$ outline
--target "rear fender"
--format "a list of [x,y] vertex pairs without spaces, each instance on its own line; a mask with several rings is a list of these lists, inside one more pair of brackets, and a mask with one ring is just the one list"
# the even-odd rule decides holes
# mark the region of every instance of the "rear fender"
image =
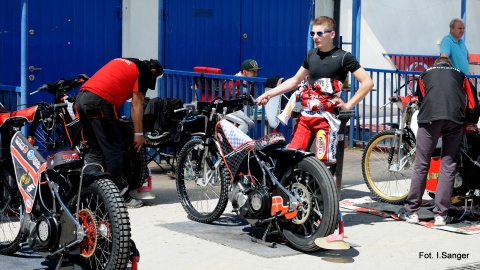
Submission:
[[384,125],[389,126],[393,129],[397,129],[399,128],[399,124],[398,123],[388,122],[387,123],[383,123],[379,125]]
[[274,170],[277,175],[282,175],[282,172],[297,164],[302,160],[307,157],[311,156],[315,156],[315,153],[302,151],[303,150],[289,149],[285,148],[283,149],[277,153],[277,162],[275,166],[275,170]]
[[83,176],[83,185],[92,183],[94,181],[100,179],[110,179],[110,174],[106,172],[97,171],[89,170],[85,170]]

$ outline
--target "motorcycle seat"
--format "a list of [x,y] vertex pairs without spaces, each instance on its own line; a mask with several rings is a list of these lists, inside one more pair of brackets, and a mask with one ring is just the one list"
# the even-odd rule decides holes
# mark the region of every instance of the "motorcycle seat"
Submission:
[[265,149],[265,148],[273,145],[277,147],[284,147],[286,144],[285,138],[283,134],[282,133],[274,132],[275,133],[270,133],[259,139],[255,141],[255,149],[257,150],[261,150]]

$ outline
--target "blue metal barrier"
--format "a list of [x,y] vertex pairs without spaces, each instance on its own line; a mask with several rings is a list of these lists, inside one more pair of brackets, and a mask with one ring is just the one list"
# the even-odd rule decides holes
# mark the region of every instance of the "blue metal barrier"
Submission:
[[[355,120],[353,141],[361,143],[363,147],[373,135],[386,129],[390,128],[389,123],[400,123],[400,113],[396,106],[392,104],[384,105],[388,103],[388,98],[396,94],[401,95],[405,95],[409,93],[415,94],[416,83],[415,78],[419,76],[422,72],[414,71],[390,70],[365,68],[374,82],[374,89],[355,107],[359,113],[359,117]],[[474,86],[478,89],[480,81],[480,75],[466,75],[474,81]]]
[[437,55],[423,55],[401,54],[382,54],[386,57],[389,57],[396,69],[403,71],[414,71],[421,72],[429,67],[433,66],[434,62],[439,56]]
[[[236,81],[245,81],[247,86],[247,93],[253,93],[253,97],[255,98],[265,91],[265,84],[268,78],[256,77],[244,77],[232,75],[214,74],[183,71],[165,69],[163,78],[158,81],[158,87],[159,91],[158,96],[161,98],[180,98],[184,103],[188,103],[203,99],[212,99],[208,97],[221,97],[229,99],[235,96],[236,88]],[[249,136],[253,138],[260,138],[271,130],[265,120],[265,113],[263,109],[256,109],[256,107],[247,106],[245,110],[246,114],[249,115],[256,124],[253,129],[249,131]],[[288,141],[292,131],[292,123],[285,127],[278,126],[278,131],[283,132]],[[239,92],[243,92],[243,87],[241,82]]]
[[19,86],[1,85],[0,83],[0,102],[4,105],[6,110],[9,111],[14,111],[19,109],[20,104],[19,103],[21,99],[21,87]]
[[[421,75],[419,71],[392,70],[365,68],[374,82],[374,89],[354,108],[358,115],[351,123],[352,137],[349,141],[349,147],[359,142],[363,147],[374,134],[389,128],[389,123],[399,123],[399,110],[392,104],[386,105],[389,97],[393,96],[396,90],[400,96],[415,92],[415,77]],[[265,84],[268,78],[254,77],[243,77],[231,75],[212,74],[172,70],[166,69],[164,77],[158,81],[158,97],[165,98],[175,97],[180,99],[185,103],[189,103],[201,98],[203,90],[207,98],[221,96],[225,98],[231,98],[235,85],[229,82],[242,81],[247,81],[247,92],[253,92],[254,99],[265,91]],[[0,100],[8,112],[20,109],[21,91],[20,86],[0,85]],[[259,138],[271,131],[266,120],[264,110],[247,106],[245,111],[257,125],[248,134],[253,138]],[[285,137],[289,142],[293,129],[292,118],[286,126],[278,125],[277,130],[285,135]],[[473,80],[474,87],[480,88],[480,75],[466,75]],[[127,103],[124,108],[128,113],[130,108]]]
[[[349,128],[354,130],[349,145],[353,146],[359,142],[363,147],[374,134],[389,128],[388,123],[399,123],[400,118],[399,110],[392,104],[386,105],[389,97],[393,96],[395,91],[400,95],[405,95],[410,92],[415,93],[415,78],[422,73],[418,71],[393,70],[365,68],[373,80],[375,85],[373,90],[355,108],[358,116],[353,121]],[[255,99],[264,91],[267,78],[255,77],[242,77],[231,75],[212,74],[172,70],[167,69],[163,78],[159,80],[159,91],[158,96],[162,98],[167,98],[172,97],[179,98],[185,103],[189,103],[200,98],[199,91],[205,91],[207,96],[222,96],[226,98],[232,98],[230,82],[239,80],[248,82],[248,93],[252,84]],[[265,113],[262,109],[254,113],[254,108],[247,107],[246,111],[257,125],[250,131],[249,135],[253,138],[259,138],[271,130],[267,125],[265,118]],[[285,126],[280,125],[277,131],[283,132],[289,142],[293,127],[292,120],[289,120],[289,125]],[[474,80],[474,85],[479,89],[480,75],[467,75]]]

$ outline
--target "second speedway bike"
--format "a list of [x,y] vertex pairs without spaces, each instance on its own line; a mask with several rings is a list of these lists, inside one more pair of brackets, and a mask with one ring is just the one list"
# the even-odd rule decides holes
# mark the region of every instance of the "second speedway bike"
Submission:
[[[380,201],[395,204],[403,204],[408,196],[415,158],[416,142],[416,133],[418,129],[417,117],[418,113],[418,98],[412,95],[400,96],[394,95],[390,101],[400,108],[401,114],[400,125],[395,126],[390,130],[383,131],[373,136],[367,145],[362,158],[362,168],[364,179],[374,198]],[[469,123],[464,125],[463,131],[464,135],[462,140],[452,196],[452,203],[464,203],[465,208],[480,204],[480,183],[477,179],[480,172],[480,131],[476,123]],[[434,198],[436,190],[440,171],[441,137],[431,160],[426,183],[426,193]]]
[[212,223],[223,215],[229,200],[235,213],[254,226],[266,227],[262,240],[252,237],[252,241],[275,247],[276,241],[267,241],[267,236],[273,233],[280,235],[280,241],[287,241],[291,246],[306,252],[321,249],[313,242],[316,238],[328,236],[334,232],[338,223],[339,213],[338,195],[333,178],[326,166],[311,153],[285,148],[286,142],[282,133],[272,133],[256,140],[252,139],[224,117],[228,114],[243,109],[245,105],[254,105],[251,95],[231,100],[216,99],[210,102],[197,102],[196,106],[189,108],[186,119],[191,123],[198,120],[203,128],[191,134],[194,139],[185,144],[180,153],[177,165],[176,178],[177,192],[182,205],[191,220],[203,223]]
[[33,121],[36,113],[41,105],[37,105],[29,108],[13,112],[0,112],[1,155],[0,165],[0,254],[13,255],[23,247],[28,246],[34,251],[45,255],[47,259],[58,260],[58,270],[65,259],[86,269],[126,269],[129,262],[132,247],[129,216],[123,200],[117,188],[99,164],[84,164],[80,153],[75,150],[61,151],[50,156],[45,160],[35,147],[20,132],[21,127]]

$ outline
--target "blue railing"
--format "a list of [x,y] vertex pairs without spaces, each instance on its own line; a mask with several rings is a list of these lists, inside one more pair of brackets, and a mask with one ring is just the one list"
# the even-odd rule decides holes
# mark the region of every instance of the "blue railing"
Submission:
[[[357,144],[364,146],[373,135],[389,127],[388,123],[398,123],[400,117],[399,110],[392,104],[386,105],[389,97],[393,96],[396,90],[401,95],[405,95],[410,92],[415,93],[415,83],[412,79],[419,75],[420,71],[391,70],[366,68],[375,85],[373,90],[355,107],[357,117],[350,122],[350,132],[351,136],[350,145]],[[174,97],[179,98],[186,104],[196,100],[205,100],[214,97],[221,96],[228,99],[232,97],[232,90],[235,90],[236,84],[229,82],[241,80],[247,82],[247,92],[252,92],[255,98],[265,91],[266,78],[256,77],[242,77],[231,75],[211,74],[172,70],[167,69],[163,78],[158,81],[158,96],[162,98]],[[264,110],[253,107],[247,107],[245,111],[257,125],[248,134],[253,138],[259,138],[271,131],[267,124]],[[20,87],[14,86],[0,85],[0,100],[9,111],[19,109],[20,95]],[[292,118],[287,126],[280,125],[277,129],[289,140],[292,133],[293,122]],[[480,75],[468,75],[473,81],[475,87],[480,88]]]
[[19,86],[15,86],[5,85],[0,84],[0,102],[4,105],[6,110],[9,111],[14,111],[20,109],[21,92],[21,88]]
[[417,71],[421,72],[427,68],[433,66],[434,61],[440,56],[432,55],[423,55],[401,54],[394,54],[388,53],[390,54],[384,54],[383,53],[384,57],[388,57],[396,69],[403,71]]
[[[359,143],[363,146],[374,134],[390,127],[387,123],[398,123],[400,115],[398,109],[391,104],[383,106],[388,103],[388,98],[394,95],[395,90],[401,95],[406,95],[408,92],[415,93],[415,81],[411,80],[422,73],[420,71],[390,70],[365,68],[373,80],[375,85],[373,90],[355,108],[358,116],[352,121],[351,130],[352,139],[350,145]],[[264,91],[266,78],[261,78],[241,77],[230,75],[208,74],[171,70],[165,70],[165,77],[159,81],[159,97],[177,97],[188,103],[200,98],[198,92],[202,90],[206,92],[208,96],[222,96],[229,98],[232,96],[228,84],[229,81],[236,80],[244,80],[254,85],[254,97],[258,97]],[[270,128],[263,128],[267,125],[264,112],[253,114],[253,108],[247,108],[247,110],[257,124],[253,131],[249,135],[254,138],[258,138],[269,132]],[[288,140],[292,132],[292,121],[291,119],[288,126],[279,126],[279,131],[283,132]],[[478,88],[480,75],[467,75],[473,79],[476,87]]]
[[[356,109],[359,113],[359,117],[355,120],[353,141],[361,143],[363,147],[373,135],[389,127],[388,123],[400,123],[400,111],[392,104],[384,105],[388,103],[388,98],[394,95],[396,90],[399,95],[405,95],[409,93],[415,94],[415,77],[420,75],[422,72],[414,71],[390,70],[365,68],[373,80],[375,85],[374,89],[367,95],[363,101],[358,104]],[[466,75],[471,78],[476,88],[480,87],[480,75]]]
[[[228,99],[232,98],[237,91],[243,92],[243,83],[240,83],[240,89],[236,89],[236,83],[231,83],[238,81],[246,81],[247,88],[246,93],[252,93],[255,98],[265,91],[265,85],[268,78],[256,77],[244,77],[231,75],[213,74],[172,70],[166,70],[163,78],[158,81],[159,85],[159,91],[158,96],[162,98],[169,98],[174,97],[179,98],[185,103],[189,103],[193,101],[207,101],[212,99],[212,97],[222,97]],[[266,120],[264,110],[247,106],[245,111],[252,119],[256,124],[249,134],[252,138],[259,138],[271,131]],[[288,140],[292,132],[292,123],[287,126],[279,126],[277,130],[283,133]]]

